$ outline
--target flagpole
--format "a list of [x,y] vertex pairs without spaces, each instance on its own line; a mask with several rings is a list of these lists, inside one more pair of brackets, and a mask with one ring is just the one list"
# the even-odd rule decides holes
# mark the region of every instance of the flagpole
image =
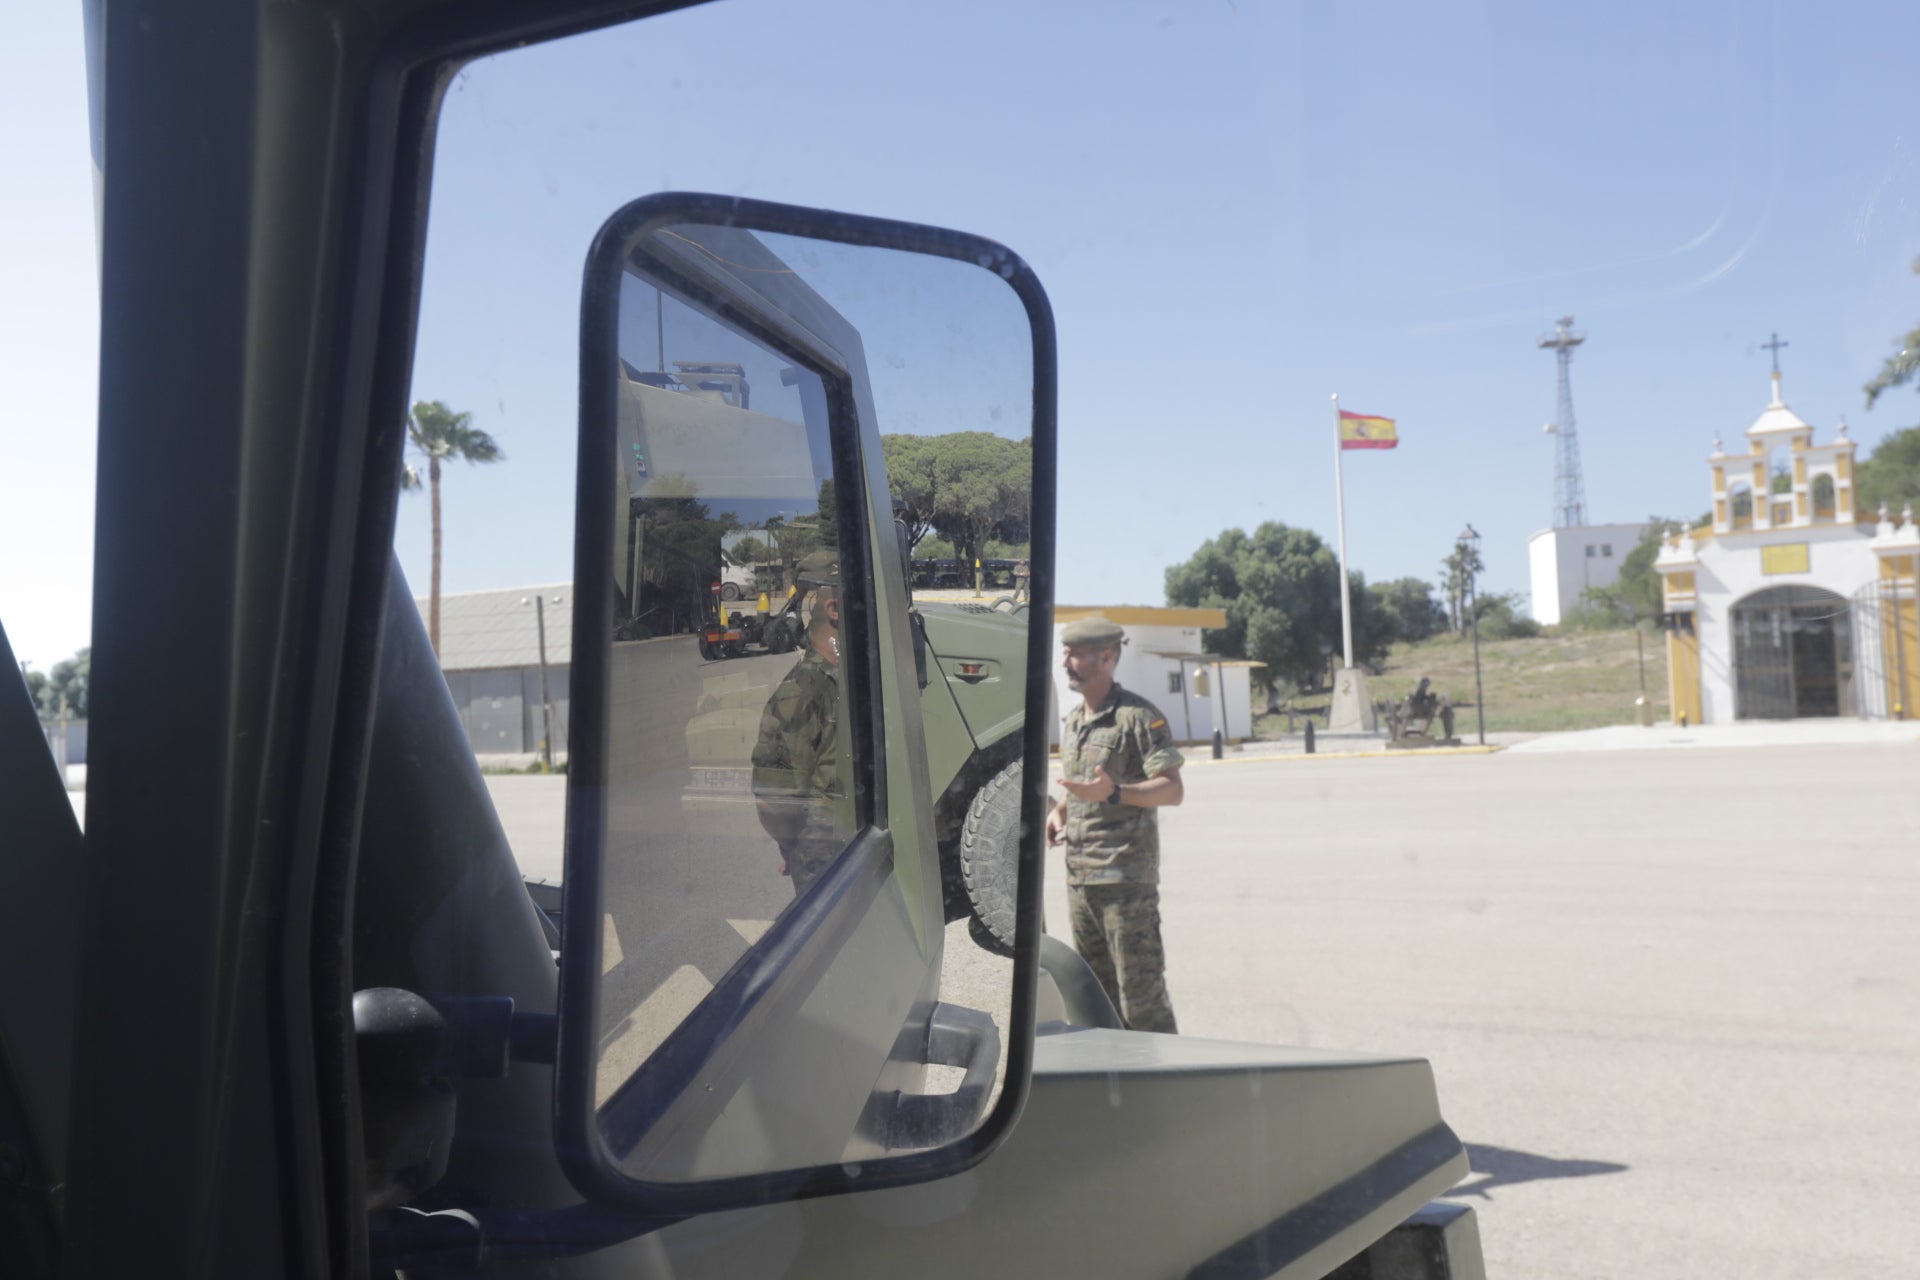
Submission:
[[1353,649],[1350,590],[1347,563],[1342,455],[1344,451],[1338,397],[1336,392],[1332,397],[1336,474],[1336,502],[1340,580],[1339,593],[1341,608],[1344,666],[1349,669],[1353,667]]

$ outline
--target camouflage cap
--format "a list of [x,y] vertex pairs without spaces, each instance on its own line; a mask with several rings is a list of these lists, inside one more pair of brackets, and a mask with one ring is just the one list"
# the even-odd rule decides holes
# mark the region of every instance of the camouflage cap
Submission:
[[1094,616],[1077,620],[1064,627],[1060,635],[1064,646],[1116,647],[1124,642],[1124,630],[1117,624],[1103,617]]
[[839,574],[838,551],[823,549],[812,553],[803,558],[796,567],[796,578],[800,583],[815,585],[837,585]]

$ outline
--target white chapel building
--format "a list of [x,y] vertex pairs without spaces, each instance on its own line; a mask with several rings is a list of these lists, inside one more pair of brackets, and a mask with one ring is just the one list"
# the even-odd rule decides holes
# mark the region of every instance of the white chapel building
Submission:
[[1745,434],[1745,448],[1729,454],[1717,438],[1709,463],[1712,491],[1712,524],[1669,536],[1654,565],[1662,576],[1673,717],[1676,723],[1727,723],[1735,720],[1834,717],[1898,718],[1912,715],[1920,698],[1920,617],[1916,616],[1916,574],[1920,569],[1920,531],[1911,512],[1857,512],[1854,501],[1855,447],[1843,424],[1825,444],[1783,401],[1776,371],[1769,404]]

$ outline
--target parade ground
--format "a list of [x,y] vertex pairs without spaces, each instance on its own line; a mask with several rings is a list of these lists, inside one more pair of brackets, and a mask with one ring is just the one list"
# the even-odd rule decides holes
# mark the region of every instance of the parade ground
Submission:
[[[1432,1059],[1444,1112],[1468,1146],[1477,1172],[1453,1193],[1478,1209],[1490,1275],[1545,1280],[1898,1275],[1911,1270],[1913,1204],[1920,1199],[1920,808],[1915,805],[1920,729],[1836,723],[1747,733],[1608,730],[1535,739],[1494,754],[1320,758],[1193,753],[1184,807],[1164,813],[1163,905],[1171,992],[1186,1035],[1415,1054]],[[489,778],[523,863],[558,875],[561,778]],[[1064,932],[1064,891],[1056,874],[1047,884],[1047,918]]]
[[[1913,802],[1920,747],[1905,741],[1686,750],[1544,750],[1433,758],[1198,762],[1187,771],[1187,804],[1164,818],[1164,913],[1172,995],[1186,1034],[1419,1054],[1433,1060],[1444,1113],[1470,1147],[1477,1173],[1456,1193],[1478,1209],[1492,1277],[1860,1276],[1901,1273],[1911,1257],[1911,1205],[1920,1188],[1920,1110],[1912,1103],[1920,1058],[1920,814]],[[1049,882],[1049,919],[1061,919],[1062,890]]]

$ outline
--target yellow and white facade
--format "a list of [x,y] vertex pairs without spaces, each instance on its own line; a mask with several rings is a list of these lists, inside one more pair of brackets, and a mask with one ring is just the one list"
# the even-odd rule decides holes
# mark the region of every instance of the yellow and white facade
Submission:
[[1733,720],[1841,716],[1904,718],[1920,708],[1920,530],[1910,509],[1899,514],[1857,512],[1854,499],[1856,447],[1843,426],[1826,443],[1783,402],[1776,372],[1770,402],[1745,435],[1745,451],[1728,453],[1717,438],[1709,463],[1713,502],[1711,524],[1670,536],[1654,567],[1662,575],[1673,717],[1676,723],[1725,723]]

